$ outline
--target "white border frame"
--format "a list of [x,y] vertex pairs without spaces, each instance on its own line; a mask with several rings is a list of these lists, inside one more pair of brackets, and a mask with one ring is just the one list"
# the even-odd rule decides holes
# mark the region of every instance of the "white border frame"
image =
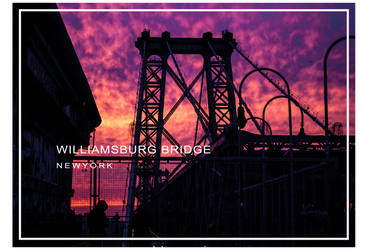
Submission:
[[[19,63],[18,67],[19,73],[19,98],[18,102],[19,112],[18,114],[19,124],[19,148],[21,148],[21,78],[21,16],[22,12],[346,12],[346,36],[349,37],[349,9],[107,9],[109,10],[103,9],[19,9],[19,27],[19,43],[18,47],[19,51]],[[300,238],[296,237],[292,238],[263,237],[245,238],[222,238],[217,237],[213,238],[161,238],[157,241],[183,240],[208,241],[231,241],[235,240],[246,241],[258,241],[267,240],[276,241],[283,240],[292,241],[315,240],[349,240],[349,160],[349,39],[346,39],[347,46],[346,59],[346,71],[347,77],[346,81],[347,91],[347,119],[347,135],[346,139],[347,143],[346,149],[347,171],[347,183],[346,188],[347,192],[346,221],[346,237],[336,238],[332,238],[328,237],[324,238]],[[134,238],[90,238],[86,237],[78,238],[66,238],[68,237],[53,238],[49,237],[45,238],[30,237],[32,238],[22,238],[21,235],[21,186],[21,150],[19,150],[19,181],[19,195],[18,199],[19,207],[18,220],[19,218],[19,232],[18,239],[21,240],[92,240],[115,241],[119,240],[126,241],[130,241],[137,240]],[[153,241],[152,238],[139,238],[139,240],[146,240]]]

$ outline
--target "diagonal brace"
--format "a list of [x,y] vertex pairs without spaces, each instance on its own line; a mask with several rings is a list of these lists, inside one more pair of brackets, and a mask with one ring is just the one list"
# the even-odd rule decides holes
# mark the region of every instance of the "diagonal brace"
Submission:
[[189,90],[181,73],[181,72],[170,47],[168,41],[166,41],[167,46],[174,62],[179,74],[185,90],[187,94],[187,96],[189,100],[193,106],[196,113],[203,128],[204,129],[208,139],[211,144],[212,140],[212,139],[207,129],[200,113],[194,102],[191,94]]

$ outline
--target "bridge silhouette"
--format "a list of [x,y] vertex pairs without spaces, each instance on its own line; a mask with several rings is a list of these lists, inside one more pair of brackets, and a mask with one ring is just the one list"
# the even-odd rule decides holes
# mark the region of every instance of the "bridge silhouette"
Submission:
[[[261,68],[239,49],[232,33],[224,30],[221,38],[213,38],[210,32],[203,34],[202,38],[171,38],[169,32],[163,32],[161,37],[150,37],[150,30],[145,30],[135,43],[141,54],[135,121],[132,125],[132,146],[154,147],[154,152],[150,153],[146,151],[125,156],[84,156],[75,158],[81,161],[98,162],[116,162],[128,164],[122,209],[124,226],[123,237],[127,238],[131,237],[131,220],[138,206],[144,204],[153,218],[154,234],[174,246],[172,239],[202,238],[207,240],[206,245],[215,246],[215,243],[209,241],[212,237],[221,239],[234,238],[228,245],[245,245],[258,246],[266,244],[252,239],[279,237],[289,240],[294,238],[309,237],[309,219],[301,217],[299,213],[307,204],[322,200],[322,207],[328,213],[324,237],[341,237],[346,235],[344,217],[340,215],[340,206],[346,205],[346,182],[345,177],[349,168],[354,168],[353,163],[347,163],[347,150],[353,154],[355,145],[353,136],[349,137],[349,145],[343,134],[334,130],[331,125],[325,126],[324,118],[298,97],[292,94],[288,95],[285,84],[274,80],[273,76]],[[296,135],[272,135],[269,124],[259,117],[254,116],[245,98],[237,96],[249,116],[247,120],[253,122],[257,126],[258,134],[248,132],[237,127],[237,119],[235,95],[240,93],[232,81],[231,54],[236,50],[239,54],[286,98],[294,104],[318,126],[329,133],[330,157],[326,157],[325,136],[308,136],[303,133]],[[198,154],[179,151],[180,156],[163,156],[161,152],[163,136],[176,150],[183,147],[164,126],[172,116],[186,97],[191,104],[197,116],[195,145],[210,147],[210,154]],[[203,66],[191,83],[187,84],[174,54],[200,54],[203,58]],[[165,86],[168,75],[183,93],[164,118],[163,115]],[[203,103],[192,95],[190,91],[197,82],[205,83],[208,97],[207,109],[203,108]],[[95,170],[91,174],[94,179],[94,191],[91,195],[90,209],[99,197],[97,179],[103,177],[100,171]],[[201,244],[193,241],[175,243],[187,246],[197,246]],[[307,245],[304,241],[299,240],[296,244],[292,241],[284,241],[284,245],[290,244]],[[174,66],[168,65],[168,58],[172,59]],[[203,132],[201,137],[196,133],[200,128]],[[282,244],[273,242],[268,245],[279,246]],[[334,183],[343,183],[341,188]]]

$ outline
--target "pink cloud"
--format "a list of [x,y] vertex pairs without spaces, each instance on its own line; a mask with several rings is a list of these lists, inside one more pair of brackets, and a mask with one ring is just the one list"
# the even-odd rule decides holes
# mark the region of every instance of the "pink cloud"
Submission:
[[[232,31],[240,46],[250,54],[253,61],[257,61],[262,67],[271,67],[282,73],[290,83],[292,91],[308,103],[322,115],[324,109],[322,101],[322,59],[325,49],[332,41],[323,36],[324,28],[318,27],[321,21],[330,31],[338,29],[331,24],[332,16],[328,13],[269,13],[251,12],[246,13],[236,12],[201,13],[179,12],[138,12],[94,13],[90,12],[72,13],[62,12],[65,23],[88,80],[90,84],[103,120],[101,126],[97,128],[100,143],[112,142],[129,143],[130,139],[126,134],[129,125],[133,118],[137,87],[139,66],[141,59],[138,51],[134,46],[134,42],[141,33],[144,28],[149,28],[152,36],[160,36],[163,31],[170,31],[172,37],[201,37],[204,32],[211,31],[215,37],[221,37],[221,31],[227,28]],[[195,129],[196,116],[189,102],[184,102],[165,126],[182,143],[189,140]],[[258,75],[246,83],[244,94],[260,116],[264,105],[271,97],[280,94],[272,85]],[[202,61],[199,57],[189,57],[176,55],[188,85],[202,68]],[[234,51],[232,59],[234,82],[238,85],[243,77],[252,67]],[[182,93],[168,76],[164,114],[166,114]],[[278,104],[278,114],[274,114],[273,126],[278,133],[287,133],[287,129],[282,129],[286,114],[285,106]],[[79,8],[132,8],[130,4],[80,4]],[[321,134],[321,129],[306,117],[306,124],[309,132]],[[344,92],[330,89],[331,98],[345,100]],[[330,107],[330,117],[335,120],[344,120],[343,112],[336,112]],[[199,82],[191,92],[198,100],[200,89]],[[343,56],[333,53],[330,60],[338,60]],[[294,107],[294,120],[299,120],[300,114]],[[341,74],[336,72],[329,79],[341,78]],[[177,6],[163,3],[162,8],[171,8]],[[144,4],[133,7],[150,7],[154,6]],[[345,83],[337,82],[334,86],[338,88]],[[169,64],[175,70],[175,66],[170,60]],[[206,92],[202,101],[206,101]],[[216,4],[209,6],[220,7]],[[255,127],[251,132],[256,132]],[[66,6],[60,3],[60,7]]]
[[[270,67],[280,72],[288,80],[292,92],[313,108],[320,116],[324,116],[323,85],[323,59],[325,51],[332,42],[345,34],[345,14],[327,12],[257,12],[61,12],[63,19],[93,93],[103,122],[96,130],[96,145],[129,145],[131,141],[129,130],[134,115],[138,85],[141,56],[133,44],[144,29],[150,29],[150,36],[160,37],[162,32],[169,31],[172,37],[201,37],[204,32],[211,31],[214,37],[220,37],[223,30],[227,29],[232,32],[241,49],[245,50],[253,60],[263,67]],[[346,123],[345,61],[344,44],[336,47],[329,57],[329,122],[341,122],[345,128]],[[219,3],[205,4],[174,4],[170,3],[156,4],[103,3],[93,4],[84,3],[76,4],[64,4],[58,4],[59,8],[106,9],[159,8],[269,8],[265,4],[225,4]],[[164,127],[182,145],[193,145],[196,127],[197,117],[189,101],[185,99]],[[257,72],[247,79],[243,88],[243,94],[255,115],[261,117],[265,102],[281,93]],[[279,99],[270,104],[266,112],[266,118],[275,135],[288,135],[288,119],[287,100]],[[178,61],[188,86],[203,67],[202,56],[175,55]],[[238,87],[243,77],[254,68],[235,51],[231,58],[234,84]],[[183,93],[167,75],[164,109],[164,117]],[[354,90],[355,74],[351,69],[350,80],[350,133],[355,134],[355,112]],[[305,115],[305,133],[309,135],[323,135],[324,131]],[[297,134],[300,130],[301,114],[297,106],[292,105],[293,135]],[[207,103],[206,80],[204,79],[202,106],[207,111]],[[191,92],[199,101],[201,78]],[[244,129],[250,132],[259,133],[250,121]],[[76,205],[89,204],[89,200],[83,200],[82,196],[75,197],[74,201],[79,201]],[[73,188],[79,189],[84,185],[80,182],[73,182]],[[199,124],[198,131],[198,140],[203,136],[203,130]],[[117,204],[116,196],[110,196],[107,201]],[[288,5],[278,4],[272,6],[280,8],[292,8]],[[177,72],[171,57],[167,63]],[[175,165],[163,165],[161,169],[173,169]],[[353,54],[350,67],[354,67],[354,49],[350,49]],[[162,144],[171,145],[163,135]],[[310,8],[311,3],[295,7]],[[104,185],[111,190],[112,186]],[[273,79],[280,80],[275,75]],[[319,5],[320,9],[326,5]]]

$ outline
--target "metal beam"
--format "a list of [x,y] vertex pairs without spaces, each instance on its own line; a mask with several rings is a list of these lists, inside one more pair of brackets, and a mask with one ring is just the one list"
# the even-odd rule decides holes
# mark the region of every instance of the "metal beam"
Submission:
[[203,155],[192,157],[193,156],[184,157],[166,157],[168,156],[161,157],[157,157],[151,158],[153,157],[125,156],[78,156],[74,157],[74,162],[93,161],[109,162],[113,162],[117,163],[123,161],[127,162],[133,160],[150,160],[148,161],[157,160],[162,161],[168,163],[175,161],[179,162],[184,161],[189,162],[193,161],[202,162],[200,161],[207,162],[215,161],[224,162],[240,162],[244,161],[249,162],[258,162],[262,161],[267,162],[288,162],[292,161],[297,162],[333,162],[335,159],[313,158],[292,158],[294,159],[286,158],[274,158],[268,157],[264,158],[260,157],[205,157]]
[[171,56],[178,71],[182,83],[185,90],[187,94],[187,97],[191,103],[203,128],[206,134],[209,141],[210,142],[212,142],[212,139],[209,132],[206,127],[201,115],[193,100],[193,98],[187,86],[180,70],[173,53],[169,45],[168,41],[166,41],[166,44],[169,50]]
[[[166,123],[179,106],[184,99],[184,98],[188,96],[188,95],[184,88],[182,83],[178,77],[172,69],[168,66],[168,72],[181,90],[182,90],[183,94],[173,106],[171,110],[169,112],[164,119],[164,123]],[[192,98],[195,103],[199,109],[201,115],[206,124],[208,124],[208,115],[200,105],[200,104],[192,95]],[[191,90],[197,81],[198,81],[199,77],[203,75],[204,69],[202,69],[196,77],[188,87],[188,90]]]
[[[209,41],[207,41],[207,43],[209,46],[212,52],[216,58],[216,59],[219,63],[222,70],[223,71],[224,71],[227,78],[233,89],[236,93],[238,97],[243,104],[247,111],[250,117],[253,118],[254,116],[251,112],[249,108],[246,104],[242,98],[239,94],[239,92],[236,88],[232,80],[229,76],[225,69],[221,63],[214,49]],[[253,119],[254,124],[256,125],[257,129],[261,135],[263,133],[262,130],[259,125],[255,119]]]
[[[146,54],[146,41],[147,40],[143,41],[142,56],[142,60],[141,73],[139,81],[140,84],[139,89],[139,94],[137,111],[136,116],[136,122],[134,140],[134,146],[137,146],[139,144],[140,136],[141,124],[141,120],[143,105],[142,105],[144,85],[143,83],[145,78],[146,72],[146,65],[147,61]],[[136,161],[138,154],[134,154],[134,159],[132,160],[131,167],[130,177],[128,191],[128,195],[126,209],[126,217],[125,221],[126,225],[126,228],[129,228],[130,219],[134,213],[134,209],[135,191],[136,185],[137,161]],[[124,237],[126,238],[130,236],[130,230],[124,230]]]

